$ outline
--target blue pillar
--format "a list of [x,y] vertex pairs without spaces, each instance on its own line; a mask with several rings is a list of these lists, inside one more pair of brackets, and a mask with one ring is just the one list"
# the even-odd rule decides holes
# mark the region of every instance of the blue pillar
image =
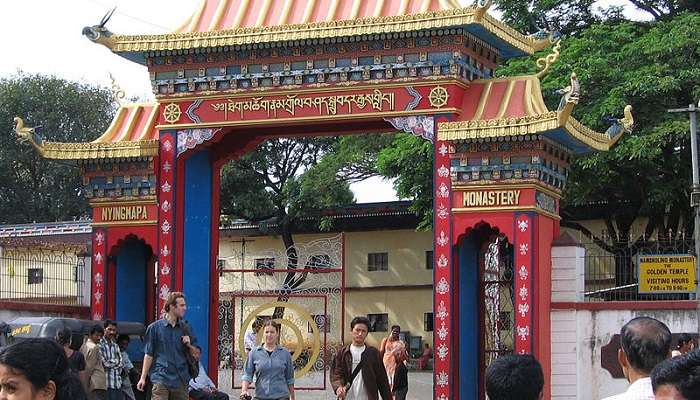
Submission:
[[462,240],[457,250],[459,255],[458,259],[459,263],[458,282],[459,294],[459,400],[476,400],[479,395],[479,359],[481,355],[479,349],[479,339],[480,323],[478,249],[474,235],[470,235]]
[[208,365],[208,339],[210,334],[209,329],[209,299],[211,276],[210,256],[211,246],[212,182],[212,168],[209,158],[209,150],[203,150],[198,152],[185,161],[184,170],[184,219],[183,223],[184,235],[182,260],[183,274],[183,290],[186,296],[187,306],[186,318],[189,322],[198,340],[198,344],[202,349],[202,365]]
[[128,321],[145,323],[146,319],[146,287],[147,249],[143,243],[135,241],[127,241],[120,248],[116,258],[116,304],[115,317],[117,321]]

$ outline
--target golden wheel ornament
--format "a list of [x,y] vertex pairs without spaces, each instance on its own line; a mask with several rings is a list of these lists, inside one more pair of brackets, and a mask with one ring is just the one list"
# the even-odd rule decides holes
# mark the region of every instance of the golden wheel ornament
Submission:
[[449,97],[449,93],[444,87],[440,86],[436,86],[430,91],[429,95],[429,99],[431,106],[438,108],[442,107],[447,104]]
[[[308,373],[315,363],[319,356],[321,343],[319,329],[314,319],[304,308],[292,303],[280,301],[274,301],[262,305],[253,310],[246,318],[241,326],[241,331],[239,337],[239,354],[246,355],[244,342],[245,332],[255,319],[266,310],[273,309],[277,307],[283,307],[292,311],[296,314],[311,327],[313,340],[311,346],[311,354],[306,364],[300,370],[296,371],[294,377],[296,379]],[[286,326],[292,329],[296,337],[297,343],[294,353],[292,355],[292,362],[300,357],[305,348],[305,343],[303,335],[300,329],[291,321],[281,318],[272,320],[282,326]],[[257,334],[257,343],[261,343],[263,330],[261,329]],[[244,364],[247,357],[248,356],[244,356]]]
[[163,112],[164,119],[169,123],[174,123],[178,121],[181,115],[181,111],[179,105],[174,103],[169,103],[171,104],[166,105]]

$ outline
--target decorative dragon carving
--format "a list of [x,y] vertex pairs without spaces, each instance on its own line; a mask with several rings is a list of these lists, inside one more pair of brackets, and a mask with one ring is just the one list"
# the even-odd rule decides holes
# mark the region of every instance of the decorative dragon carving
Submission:
[[14,130],[17,137],[20,143],[30,143],[34,147],[41,153],[43,151],[42,146],[42,137],[35,131],[40,127],[25,127],[24,120],[18,116],[14,118],[15,125]]
[[82,34],[86,36],[89,40],[109,47],[113,43],[112,32],[106,29],[105,25],[110,19],[114,13],[116,9],[116,7],[111,10],[105,14],[99,24],[88,27],[83,27]]
[[562,111],[567,104],[578,104],[580,97],[580,85],[575,72],[572,72],[570,76],[570,84],[563,88],[556,91],[556,93],[562,95],[558,108],[558,111]]
[[627,133],[631,133],[633,129],[634,123],[634,119],[632,113],[633,108],[629,104],[624,107],[623,114],[623,118],[618,119],[616,118],[608,118],[608,121],[613,123],[606,131],[607,136],[608,135],[610,139],[615,139],[621,137],[622,134]]

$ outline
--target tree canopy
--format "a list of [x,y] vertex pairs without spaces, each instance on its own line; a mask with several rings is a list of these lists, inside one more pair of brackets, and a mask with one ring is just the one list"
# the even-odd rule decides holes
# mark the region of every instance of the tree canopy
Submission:
[[80,195],[81,177],[76,166],[68,163],[50,162],[41,158],[32,146],[20,144],[13,133],[13,117],[21,116],[28,126],[41,127],[36,130],[47,140],[53,141],[76,142],[90,141],[103,132],[111,121],[115,111],[110,91],[104,88],[64,80],[59,78],[39,75],[26,75],[21,73],[10,77],[0,78],[0,171],[0,223],[18,223],[69,220],[90,216],[87,199]]
[[[563,199],[563,216],[566,222],[568,209],[593,203],[605,205],[604,215],[610,236],[629,237],[632,222],[640,215],[651,217],[645,231],[648,238],[653,232],[690,232],[689,184],[690,180],[689,128],[687,115],[670,115],[666,109],[687,105],[700,98],[700,40],[696,33],[700,20],[700,14],[686,12],[647,23],[628,22],[613,9],[602,19],[596,19],[589,25],[583,25],[572,35],[562,37],[561,56],[542,80],[542,91],[550,109],[556,109],[560,97],[555,91],[568,85],[570,73],[575,71],[581,84],[581,100],[573,114],[584,123],[602,132],[609,126],[606,118],[620,117],[625,104],[634,106],[635,131],[624,138],[610,151],[584,155],[574,160]],[[414,137],[399,134],[391,146],[381,151],[378,158],[379,171],[384,175],[397,178],[396,189],[400,196],[417,199],[414,208],[423,218],[423,227],[430,227],[432,218],[432,151]],[[513,59],[496,71],[499,76],[531,74],[537,70],[535,60],[552,50],[548,49],[531,57]],[[502,1],[498,6],[527,8],[529,3]],[[534,2],[535,7],[553,7],[567,2]],[[513,17],[525,24],[529,17],[513,12]],[[684,3],[677,2],[674,10],[682,9]]]

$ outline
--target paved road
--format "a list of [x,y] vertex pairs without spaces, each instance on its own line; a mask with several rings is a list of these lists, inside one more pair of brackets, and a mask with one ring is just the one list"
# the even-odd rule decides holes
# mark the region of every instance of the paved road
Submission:
[[[433,387],[433,375],[432,371],[409,371],[409,391],[407,396],[407,400],[428,400],[432,399]],[[331,388],[324,391],[319,390],[297,391],[296,396],[297,400],[336,400]],[[219,376],[221,389],[229,394],[232,400],[237,399],[241,389],[231,389],[230,384],[226,386],[225,382],[230,382],[230,370],[221,370]]]

